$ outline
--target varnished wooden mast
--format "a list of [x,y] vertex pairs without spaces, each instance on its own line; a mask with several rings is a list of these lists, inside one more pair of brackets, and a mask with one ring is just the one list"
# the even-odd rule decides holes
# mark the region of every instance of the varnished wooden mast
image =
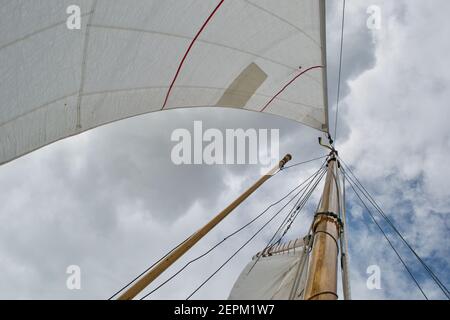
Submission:
[[337,293],[337,279],[338,247],[341,223],[339,217],[339,208],[341,199],[338,175],[338,164],[333,150],[332,155],[328,163],[328,169],[320,207],[314,218],[313,229],[313,246],[311,254],[310,264],[305,292],[305,300],[335,300],[338,298]]
[[119,300],[131,300],[144,289],[162,273],[168,268],[191,248],[210,231],[227,216],[247,198],[280,169],[284,167],[286,163],[292,159],[291,155],[286,155],[280,162],[265,175],[261,177],[258,181],[209,222],[190,237],[178,247],[170,253],[167,257],[157,264],[138,280],[117,299]]

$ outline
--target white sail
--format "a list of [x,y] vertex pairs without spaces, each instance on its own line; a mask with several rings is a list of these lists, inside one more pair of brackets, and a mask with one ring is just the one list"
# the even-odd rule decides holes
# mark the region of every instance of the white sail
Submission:
[[302,300],[306,282],[308,260],[308,253],[304,250],[303,241],[301,247],[295,244],[301,240],[297,240],[273,249],[269,252],[264,252],[255,256],[242,272],[233,287],[229,296],[229,300]]
[[76,4],[80,10],[80,18],[72,0],[16,0],[3,2],[0,11],[0,165],[55,141],[110,122],[145,113],[182,107],[209,106],[212,113],[215,106],[229,107],[273,114],[289,118],[323,131],[328,131],[326,88],[324,0],[251,0],[182,0],[77,0]]

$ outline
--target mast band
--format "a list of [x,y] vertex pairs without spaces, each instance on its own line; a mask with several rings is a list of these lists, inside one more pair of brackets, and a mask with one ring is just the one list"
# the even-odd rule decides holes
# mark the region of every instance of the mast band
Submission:
[[339,246],[337,240],[333,235],[328,232],[324,231],[315,231],[315,235],[321,233],[325,234],[331,237],[334,241],[336,245],[338,253],[339,251]]
[[343,229],[344,226],[342,221],[338,215],[332,212],[317,212],[314,217],[315,218],[316,218],[320,215],[322,215],[336,219],[339,226]]
[[311,297],[310,297],[306,300],[311,300],[321,295],[328,294],[334,295],[338,300],[338,296],[335,292],[327,291],[323,291],[325,292],[321,292],[316,294]]

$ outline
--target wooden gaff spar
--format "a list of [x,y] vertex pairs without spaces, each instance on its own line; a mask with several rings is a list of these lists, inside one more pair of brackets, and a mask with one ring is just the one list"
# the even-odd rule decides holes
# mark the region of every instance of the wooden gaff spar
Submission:
[[128,300],[132,299],[150,284],[154,280],[190,249],[209,232],[226,217],[237,207],[263,184],[268,180],[278,171],[284,167],[292,158],[292,156],[288,154],[275,166],[270,171],[264,175],[249,188],[208,223],[192,235],[160,262],[156,265],[126,290],[123,294],[119,296],[118,300]]

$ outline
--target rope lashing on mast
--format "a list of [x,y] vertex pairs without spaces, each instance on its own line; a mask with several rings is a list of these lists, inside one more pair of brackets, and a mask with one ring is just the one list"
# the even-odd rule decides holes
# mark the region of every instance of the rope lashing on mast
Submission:
[[[379,205],[356,176],[348,165],[340,158],[346,169],[349,171],[356,181],[356,182],[352,180],[358,189],[371,204],[386,222],[390,225],[393,230],[400,238],[403,242],[413,254],[424,268],[433,280],[448,299],[450,299],[450,293],[446,287],[442,282],[425,262],[417,253],[414,249],[408,242],[396,227],[391,219],[384,212]],[[351,179],[350,175],[347,177]]]
[[328,235],[335,243],[337,248],[338,252],[340,251],[340,247],[339,246],[338,241],[331,233],[324,231],[322,231],[318,230],[320,231],[315,231],[314,234],[320,234],[320,233]]
[[334,218],[337,222],[339,227],[342,228],[343,228],[344,224],[341,219],[338,215],[332,212],[317,212],[314,217],[315,218],[321,215],[328,217]]

